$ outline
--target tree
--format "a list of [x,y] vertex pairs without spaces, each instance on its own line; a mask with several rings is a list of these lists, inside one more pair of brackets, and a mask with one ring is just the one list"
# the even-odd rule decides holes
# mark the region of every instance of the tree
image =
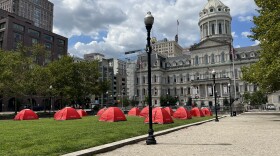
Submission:
[[269,92],[280,90],[280,62],[279,58],[280,54],[280,20],[279,16],[280,12],[280,0],[255,0],[256,4],[259,8],[258,11],[260,16],[255,16],[253,20],[255,24],[255,27],[251,29],[253,33],[251,39],[260,41],[260,45],[261,49],[259,52],[259,61],[251,66],[242,68],[243,79],[249,82],[256,84],[263,90]]
[[257,91],[252,93],[251,94],[247,92],[245,92],[243,96],[244,100],[244,102],[250,104],[252,106],[259,106],[266,103],[267,102],[267,98],[265,93],[261,91]]

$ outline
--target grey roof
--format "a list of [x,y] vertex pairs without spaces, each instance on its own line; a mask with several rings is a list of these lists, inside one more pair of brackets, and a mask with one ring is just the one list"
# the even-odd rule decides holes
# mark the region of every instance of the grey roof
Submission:
[[235,52],[238,53],[250,52],[254,51],[255,52],[261,49],[259,45],[255,46],[251,46],[245,47],[235,48]]

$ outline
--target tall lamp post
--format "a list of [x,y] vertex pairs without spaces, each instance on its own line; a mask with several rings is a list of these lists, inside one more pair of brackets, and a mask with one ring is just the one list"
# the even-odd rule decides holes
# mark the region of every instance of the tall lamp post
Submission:
[[230,83],[228,84],[229,96],[230,110],[230,116],[232,117],[233,116],[232,107],[231,94],[231,87],[230,89],[231,85]]
[[150,31],[151,33],[152,26],[154,22],[154,18],[151,14],[151,12],[147,12],[147,14],[144,19],[145,27],[146,25],[147,35],[147,44],[146,48],[148,61],[148,96],[149,114],[149,127],[148,134],[149,134],[147,138],[146,143],[147,145],[156,144],[156,142],[155,138],[153,134],[154,132],[152,122],[152,102],[151,85],[151,58],[152,48],[150,44],[151,44],[150,39],[151,41],[150,35]]
[[216,86],[215,81],[215,77],[216,73],[214,69],[212,70],[213,82],[213,89],[214,93],[215,105],[215,118],[216,116],[215,121],[218,122],[219,122],[217,114],[217,95],[216,88],[215,84]]
[[50,90],[50,98],[51,108],[51,112],[54,112],[53,104],[52,99],[52,90],[53,88],[51,84],[49,88]]

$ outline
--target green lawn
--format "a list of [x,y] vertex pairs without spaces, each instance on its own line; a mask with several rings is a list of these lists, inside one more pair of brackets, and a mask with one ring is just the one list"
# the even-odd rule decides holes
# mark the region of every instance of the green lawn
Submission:
[[[97,116],[89,116],[82,119],[75,120],[57,121],[52,118],[45,118],[37,120],[23,121],[4,120],[0,120],[0,156],[6,155],[19,156],[26,155],[30,156],[33,155],[60,155],[108,143],[140,135],[147,134],[148,129],[148,125],[143,122],[145,118],[135,117],[127,117],[127,121],[117,122],[99,122]],[[177,126],[208,119],[213,117],[204,117],[200,118],[194,118],[190,120],[177,120],[175,119],[173,124],[166,124],[162,125],[154,124],[153,129],[157,131]]]

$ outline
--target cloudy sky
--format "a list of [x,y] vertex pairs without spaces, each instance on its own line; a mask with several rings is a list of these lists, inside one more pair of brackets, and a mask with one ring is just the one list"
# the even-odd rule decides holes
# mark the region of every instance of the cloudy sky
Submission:
[[[54,3],[54,32],[61,35],[68,37],[68,52],[72,55],[82,58],[84,54],[95,52],[103,53],[107,57],[122,58],[126,57],[123,52],[132,50],[143,49],[146,43],[146,29],[143,21],[147,11],[151,11],[155,19],[152,31],[152,35],[159,40],[165,38],[173,41],[177,31],[177,18],[179,22],[179,44],[184,48],[199,42],[198,14],[206,4],[208,0],[48,0]],[[230,6],[232,18],[232,34],[234,38],[234,46],[237,47],[251,46],[259,43],[250,40],[247,36],[250,35],[250,28],[254,26],[251,21],[254,15],[257,15],[256,6],[253,0],[221,0],[225,5]]]

